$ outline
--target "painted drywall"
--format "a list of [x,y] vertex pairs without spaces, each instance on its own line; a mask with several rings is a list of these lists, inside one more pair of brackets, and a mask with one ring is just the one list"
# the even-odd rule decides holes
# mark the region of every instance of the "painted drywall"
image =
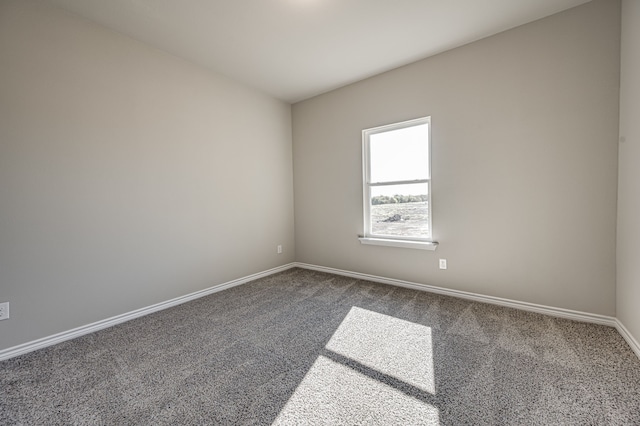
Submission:
[[[7,0],[0,2],[0,301],[10,301],[11,319],[0,322],[0,350],[282,265],[294,261],[291,114],[289,105],[211,73],[196,66],[40,2]],[[276,245],[283,244],[285,253],[276,255]]]
[[[617,156],[619,89],[620,2],[597,0],[581,6],[293,105],[293,134],[296,261],[602,315],[615,315],[615,281]],[[363,233],[361,130],[424,116],[432,116],[432,189],[434,237],[441,244],[435,252],[412,249],[361,245],[357,237]],[[448,270],[438,270],[438,258],[448,259]]]
[[640,125],[638,119],[640,115],[640,2],[633,0],[623,0],[622,5],[621,79],[620,100],[620,128],[619,161],[617,255],[617,312],[618,318],[637,341],[640,341],[640,264],[638,260],[640,253]]

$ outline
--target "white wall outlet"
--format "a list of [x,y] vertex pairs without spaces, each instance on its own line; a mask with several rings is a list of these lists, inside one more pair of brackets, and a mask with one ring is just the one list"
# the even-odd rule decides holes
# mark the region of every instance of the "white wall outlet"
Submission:
[[282,249],[282,245],[277,245],[277,254],[282,254],[283,250]]
[[4,303],[0,303],[0,320],[10,319],[9,318],[9,302],[2,302]]
[[445,259],[439,259],[439,268],[442,269],[446,270],[447,268],[447,260]]

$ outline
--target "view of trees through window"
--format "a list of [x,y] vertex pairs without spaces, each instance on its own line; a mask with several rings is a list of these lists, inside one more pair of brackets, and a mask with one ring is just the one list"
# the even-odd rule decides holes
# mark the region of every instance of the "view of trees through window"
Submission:
[[385,204],[406,203],[424,202],[428,201],[428,197],[426,194],[420,195],[404,195],[396,194],[392,196],[383,195],[377,196],[372,198],[371,203],[373,205]]

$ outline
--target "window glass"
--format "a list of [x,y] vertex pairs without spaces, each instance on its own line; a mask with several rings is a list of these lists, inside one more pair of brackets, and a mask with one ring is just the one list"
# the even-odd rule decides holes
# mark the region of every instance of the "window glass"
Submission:
[[427,182],[408,185],[395,185],[372,187],[371,192],[371,216],[372,234],[383,236],[396,236],[426,238],[430,237],[429,226],[428,187]]
[[422,179],[427,179],[429,175],[428,128],[428,123],[420,125],[371,134],[370,141],[371,182],[383,182]]
[[364,177],[364,195],[365,237],[373,237],[422,241],[430,241],[431,236],[430,163],[430,117],[384,126],[363,131]]

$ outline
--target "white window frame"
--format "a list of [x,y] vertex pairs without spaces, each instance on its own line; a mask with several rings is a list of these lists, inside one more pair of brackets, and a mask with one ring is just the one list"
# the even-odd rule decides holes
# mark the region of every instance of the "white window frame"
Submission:
[[[364,236],[358,238],[362,244],[390,246],[433,250],[437,248],[438,243],[433,240],[431,189],[431,117],[429,116],[362,130],[363,160],[363,202],[364,224]],[[429,162],[428,167],[429,173],[426,179],[376,182],[371,182],[370,141],[370,136],[381,133],[425,124],[428,128],[428,136],[427,145]],[[406,236],[395,236],[377,235],[372,232],[371,213],[371,187],[384,186],[418,183],[427,183],[428,199],[428,222],[429,236],[425,238]]]

